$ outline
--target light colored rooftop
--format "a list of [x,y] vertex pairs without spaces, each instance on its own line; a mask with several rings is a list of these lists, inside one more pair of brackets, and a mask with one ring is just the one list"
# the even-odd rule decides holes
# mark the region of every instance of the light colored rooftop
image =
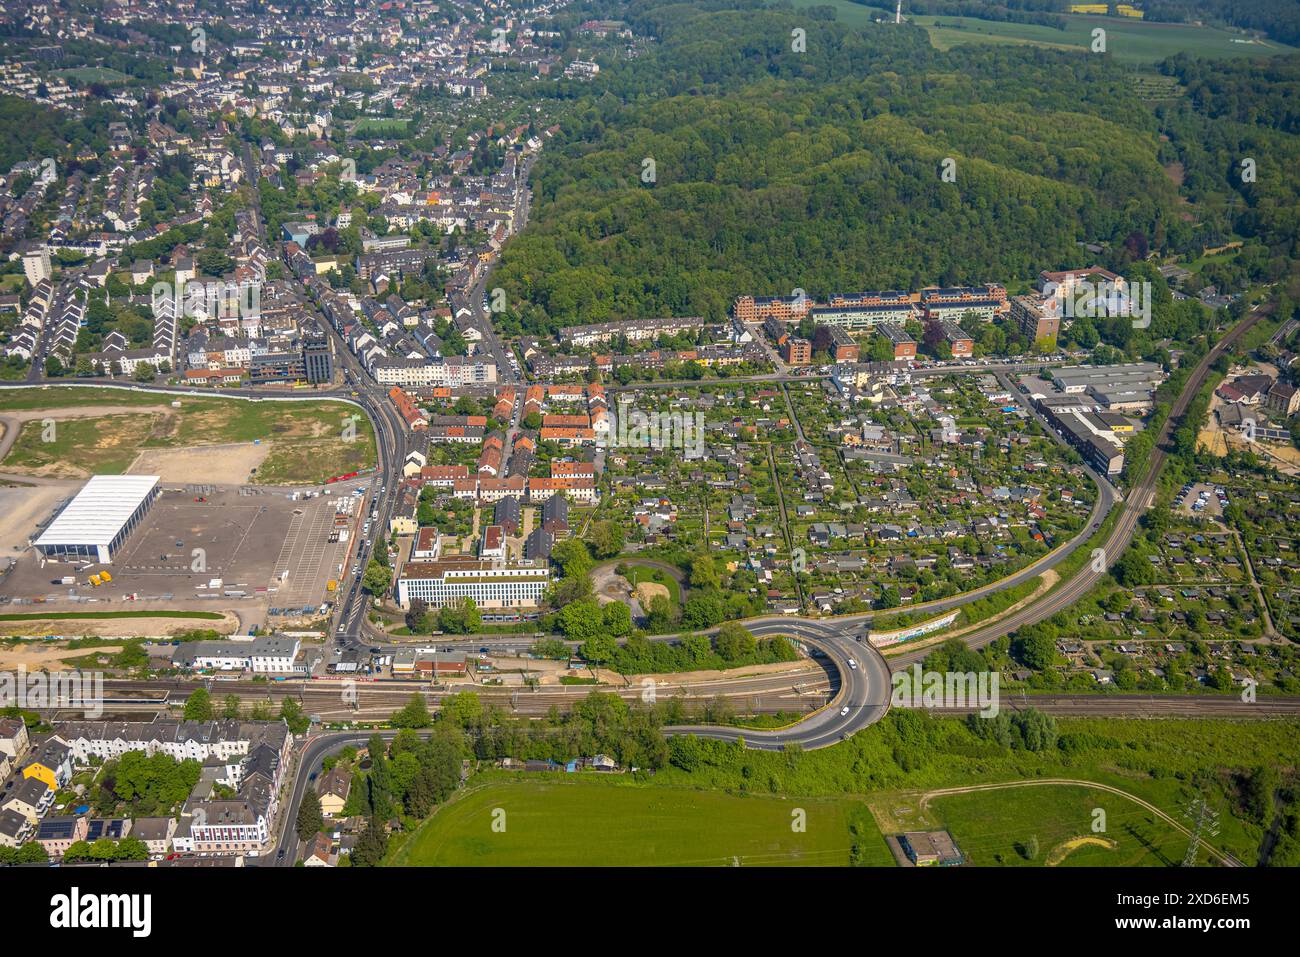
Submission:
[[157,485],[160,479],[158,475],[98,475],[92,477],[74,498],[37,539],[37,545],[109,545],[126,522]]

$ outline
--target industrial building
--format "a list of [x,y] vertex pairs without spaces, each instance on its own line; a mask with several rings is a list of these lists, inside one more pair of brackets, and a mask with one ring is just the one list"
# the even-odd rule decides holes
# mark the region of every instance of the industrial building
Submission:
[[139,524],[160,493],[159,476],[101,476],[92,477],[81,490],[35,541],[35,546],[42,556],[51,560],[78,560],[111,565],[115,554],[127,537]]

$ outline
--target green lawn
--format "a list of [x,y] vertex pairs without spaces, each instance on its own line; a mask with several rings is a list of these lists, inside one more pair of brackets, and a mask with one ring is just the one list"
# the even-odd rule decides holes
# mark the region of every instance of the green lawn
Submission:
[[633,587],[643,582],[662,585],[668,590],[670,601],[680,606],[681,600],[680,586],[677,581],[669,574],[653,567],[636,565],[629,562],[626,578]]
[[[1115,842],[1113,849],[1089,843],[1072,850],[1059,861],[1059,866],[1171,866],[1181,863],[1189,840],[1144,808],[1117,795],[1082,787],[1042,785],[948,796],[932,800],[930,813],[950,831],[962,852],[974,865],[1043,866],[1055,848],[1077,837],[1099,837]],[[1095,808],[1105,812],[1105,832],[1094,833],[1092,825]],[[1027,857],[1031,838],[1037,839],[1038,851],[1032,860]]]
[[86,84],[100,82],[110,85],[120,84],[128,81],[132,78],[124,73],[110,68],[100,67],[80,67],[56,71],[56,75],[69,79],[74,79]]
[[913,22],[926,28],[935,47],[945,50],[962,43],[1021,43],[1080,51],[1091,50],[1093,29],[1106,30],[1107,53],[1123,62],[1152,64],[1180,52],[1206,57],[1260,56],[1291,53],[1296,50],[1275,41],[1245,42],[1246,36],[1215,28],[1180,24],[1150,23],[1123,18],[1078,15],[1066,17],[1067,27],[1064,31],[1041,25],[991,21],[951,16],[917,16]]
[[[889,865],[893,859],[863,804],[852,798],[781,798],[770,796],[743,797],[717,792],[650,786],[628,786],[622,777],[606,779],[583,775],[501,773],[438,810],[391,856],[393,866],[702,866],[757,865],[848,866],[856,841],[862,863]],[[792,812],[798,807],[806,813],[806,831],[794,833]],[[493,831],[494,811],[504,811],[505,832]]]
[[221,614],[210,612],[177,611],[165,610],[144,610],[140,611],[96,612],[63,612],[0,614],[0,621],[69,620],[120,619],[143,618],[180,618],[187,619],[220,620],[225,617]]

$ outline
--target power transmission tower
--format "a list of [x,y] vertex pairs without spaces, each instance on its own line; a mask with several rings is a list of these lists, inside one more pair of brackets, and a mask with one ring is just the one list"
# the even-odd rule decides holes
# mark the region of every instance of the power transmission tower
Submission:
[[1204,838],[1217,836],[1219,832],[1219,813],[1208,806],[1203,797],[1196,797],[1189,805],[1184,814],[1195,824],[1190,843],[1182,864],[1183,867],[1194,867],[1200,844]]

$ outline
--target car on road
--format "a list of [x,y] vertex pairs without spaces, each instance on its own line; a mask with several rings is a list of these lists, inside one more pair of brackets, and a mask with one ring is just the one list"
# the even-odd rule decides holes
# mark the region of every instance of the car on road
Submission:
[[849,706],[844,706],[840,712],[840,716],[843,717],[848,715],[850,710]]
[[857,663],[855,659],[849,658],[847,663],[851,669],[856,670],[857,668]]

